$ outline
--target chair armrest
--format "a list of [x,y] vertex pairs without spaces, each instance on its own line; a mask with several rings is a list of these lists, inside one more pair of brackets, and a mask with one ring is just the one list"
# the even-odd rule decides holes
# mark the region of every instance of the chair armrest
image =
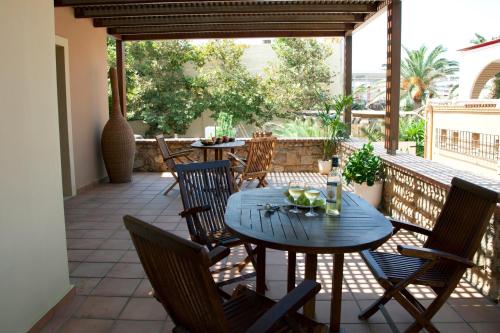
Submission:
[[397,220],[390,218],[389,219],[389,220],[395,229],[394,234],[401,229],[404,229],[410,231],[419,233],[428,236],[432,235],[432,231],[414,224],[407,222]]
[[207,211],[211,210],[211,206],[209,205],[205,205],[203,206],[198,206],[190,208],[181,212],[179,215],[184,218],[188,216],[196,215],[198,213]]
[[446,252],[432,249],[413,246],[405,245],[398,245],[398,250],[402,255],[420,258],[425,259],[434,260],[443,259],[453,261],[460,264],[470,268],[474,266],[474,263],[468,259]]
[[311,280],[304,280],[304,281],[274,305],[255,322],[251,327],[246,330],[247,333],[259,333],[268,332],[272,327],[276,323],[288,313],[297,311],[301,307],[309,300],[317,294],[321,288],[320,284]]
[[246,166],[246,162],[243,159],[232,153],[228,153],[228,158],[229,160],[233,160],[239,163],[244,166]]
[[222,246],[218,246],[211,250],[208,254],[211,266],[215,264],[230,255],[230,249],[226,247]]
[[166,160],[176,158],[182,157],[186,157],[193,151],[192,149],[188,149],[188,150],[179,151],[172,153],[166,158],[165,158]]

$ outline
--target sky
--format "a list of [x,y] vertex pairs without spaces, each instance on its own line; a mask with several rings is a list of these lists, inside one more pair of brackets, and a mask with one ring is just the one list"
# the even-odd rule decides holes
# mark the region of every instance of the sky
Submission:
[[[500,36],[500,0],[402,0],[402,45],[410,49],[415,49],[425,44],[430,50],[441,43],[447,50],[446,58],[459,61],[459,54],[458,49],[469,46],[475,32],[479,33],[489,40],[493,36]],[[353,36],[353,73],[383,71],[382,66],[386,61],[386,14],[379,16],[359,30]],[[405,52],[401,51],[403,57]]]

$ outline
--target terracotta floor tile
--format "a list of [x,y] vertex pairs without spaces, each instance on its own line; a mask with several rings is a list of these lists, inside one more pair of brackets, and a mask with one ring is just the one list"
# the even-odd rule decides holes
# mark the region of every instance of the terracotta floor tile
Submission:
[[[500,324],[498,323],[472,323],[470,324],[477,333],[496,333],[500,332]],[[454,331],[453,331],[453,333],[459,333]]]
[[131,298],[126,307],[120,315],[120,319],[139,320],[165,320],[167,317],[165,310],[161,304],[153,298]]
[[121,311],[124,307],[127,302],[128,298],[126,297],[111,297],[93,296],[89,296],[77,311],[74,317],[90,318],[113,319],[117,318]]
[[89,295],[91,292],[95,287],[101,280],[101,278],[83,278],[71,277],[70,279],[70,283],[74,285],[76,289],[76,294],[79,295]]
[[100,263],[82,262],[71,274],[72,277],[104,277],[113,266],[113,263]]
[[164,321],[141,321],[119,320],[115,322],[115,323],[110,333],[158,333],[162,332],[162,329],[164,325]]
[[88,239],[80,238],[78,239],[67,239],[67,248],[70,249],[97,249],[103,242],[103,240],[99,239]]
[[[346,300],[348,301],[342,301],[341,316],[341,323],[362,323],[357,317],[359,313],[359,308],[356,303],[357,302]],[[330,301],[316,301],[316,319],[321,322],[325,323],[329,323],[330,319]]]
[[94,289],[92,292],[92,295],[107,296],[131,296],[134,292],[141,281],[140,279],[129,279],[107,278],[103,278],[100,282]]
[[[471,328],[468,324],[464,323],[434,323],[433,321],[433,323],[439,331],[443,332],[444,333],[448,332],[453,333],[474,333],[474,329]],[[491,332],[499,332],[500,328],[497,324],[496,330],[494,331],[489,331]],[[482,331],[477,329],[475,330],[479,333],[487,333],[488,331]]]
[[71,319],[66,322],[58,333],[105,333],[110,331],[112,327],[114,322],[113,320],[91,319]]
[[91,239],[106,239],[110,237],[115,231],[114,230],[106,229],[93,229],[95,230],[91,230],[87,231],[84,235],[84,238]]
[[131,263],[117,263],[109,272],[106,277],[123,278],[141,278],[145,277],[145,273],[143,269],[141,264]]
[[90,262],[118,262],[126,252],[125,250],[95,250],[94,252],[87,257],[85,261]]
[[127,250],[131,248],[133,244],[131,240],[111,239],[107,239],[109,240],[104,241],[99,248],[100,249],[104,249]]
[[94,251],[92,250],[67,250],[68,256],[68,260],[71,261],[84,261],[86,257],[92,253]]
[[151,284],[148,279],[143,279],[135,291],[133,295],[135,297],[152,297],[152,288]]
[[126,252],[120,260],[120,262],[135,263],[140,263],[140,260],[135,250],[128,250],[130,251],[126,251]]
[[179,224],[180,223],[170,223],[154,222],[153,225],[157,227],[167,231],[171,231],[176,230]]
[[111,237],[111,239],[115,239],[130,240],[130,233],[126,230],[119,230],[115,232],[114,233]]
[[465,321],[470,322],[495,322],[500,324],[500,307],[496,305],[491,302],[484,299],[453,299],[448,301],[452,307]]

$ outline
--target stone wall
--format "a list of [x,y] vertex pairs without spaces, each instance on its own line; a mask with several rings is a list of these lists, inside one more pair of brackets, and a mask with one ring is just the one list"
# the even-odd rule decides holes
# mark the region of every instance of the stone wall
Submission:
[[[307,138],[297,139],[279,138],[276,147],[272,167],[272,171],[301,172],[318,172],[317,160],[322,158],[322,139],[318,138]],[[134,167],[134,171],[146,171],[150,172],[167,171],[167,167],[164,162],[155,140],[153,139],[136,140],[136,153]],[[167,144],[172,151],[189,149],[194,140],[189,138],[180,138],[178,139],[166,139]],[[203,161],[203,149],[194,149],[190,156],[192,158],[199,161]],[[236,149],[236,154],[240,156],[247,156],[246,146]],[[211,149],[208,154],[208,160],[213,160],[213,152]],[[240,139],[246,141],[250,139]]]

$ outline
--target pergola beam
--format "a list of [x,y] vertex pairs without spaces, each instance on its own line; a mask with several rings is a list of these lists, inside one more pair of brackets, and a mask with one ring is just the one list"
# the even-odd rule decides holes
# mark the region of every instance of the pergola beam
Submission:
[[273,31],[283,31],[287,30],[292,31],[345,31],[353,28],[354,24],[332,23],[264,23],[258,24],[244,23],[242,24],[201,24],[179,25],[153,26],[129,27],[109,28],[108,33],[113,35],[116,34],[122,35],[137,34],[150,34],[173,33],[203,32],[210,31],[214,32],[218,31],[222,32],[227,31],[252,31],[256,30]]
[[[347,96],[352,94],[352,32],[347,32],[344,38],[344,95]],[[348,134],[351,134],[352,114],[352,110],[351,106],[347,106],[344,112],[344,121],[347,127]]]
[[159,25],[194,24],[212,23],[214,24],[231,23],[252,23],[254,24],[263,23],[356,23],[363,22],[365,15],[361,14],[316,13],[307,13],[303,14],[289,13],[284,14],[278,13],[273,13],[269,14],[230,14],[200,15],[183,15],[128,17],[108,18],[94,18],[94,27],[110,27],[108,28]]
[[125,51],[123,42],[120,38],[115,39],[116,45],[116,61],[118,81],[119,98],[122,114],[126,118],[127,111],[126,88],[126,81],[125,64],[124,66],[125,58]]
[[123,41],[154,40],[192,39],[206,39],[229,38],[262,38],[285,37],[339,37],[344,36],[344,31],[312,31],[308,30],[304,31],[292,31],[288,30],[284,31],[262,31],[256,30],[254,31],[215,31],[197,32],[175,33],[143,34],[138,34],[122,35],[121,37]]
[[386,81],[386,104],[385,127],[385,147],[388,153],[395,155],[398,148],[399,126],[400,81],[401,51],[401,0],[393,0],[388,4],[387,13],[387,58]]
[[278,1],[255,2],[251,1],[246,2],[206,2],[201,6],[195,3],[165,3],[142,5],[100,6],[75,7],[75,18],[119,17],[136,16],[161,15],[186,14],[221,14],[230,13],[234,14],[257,13],[366,13],[371,13],[377,10],[377,3],[329,3],[322,1],[299,2],[293,1]]
[[[201,0],[54,0],[54,5],[58,7],[61,6],[86,6],[109,5],[137,4],[156,3],[172,3],[176,2],[178,3],[187,2],[185,3],[194,2],[198,2]],[[242,1],[240,0],[216,0],[221,2],[228,1]]]

